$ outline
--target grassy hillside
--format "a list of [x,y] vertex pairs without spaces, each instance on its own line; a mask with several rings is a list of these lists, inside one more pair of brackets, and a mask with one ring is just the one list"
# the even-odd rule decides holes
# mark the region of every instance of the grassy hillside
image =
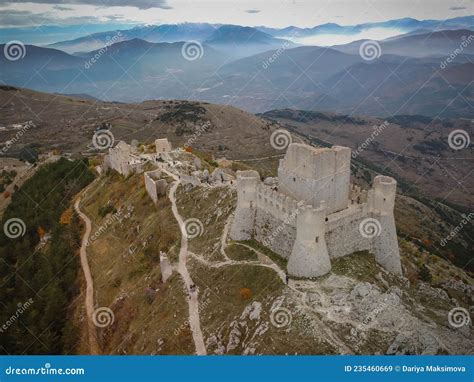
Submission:
[[[96,292],[95,299],[97,307],[109,307],[114,313],[114,323],[110,326],[98,329],[99,342],[103,353],[108,354],[189,354],[194,352],[193,343],[186,320],[187,312],[186,291],[180,278],[175,273],[166,283],[162,283],[159,255],[161,250],[171,258],[176,258],[179,250],[179,229],[171,211],[171,204],[166,197],[161,198],[155,207],[145,190],[142,175],[134,175],[127,178],[111,172],[94,185],[86,195],[83,202],[83,210],[90,218],[93,224],[91,237],[97,237],[91,243],[87,250]],[[84,307],[80,303],[75,314],[79,316],[84,314]],[[88,353],[84,344],[81,352]]]

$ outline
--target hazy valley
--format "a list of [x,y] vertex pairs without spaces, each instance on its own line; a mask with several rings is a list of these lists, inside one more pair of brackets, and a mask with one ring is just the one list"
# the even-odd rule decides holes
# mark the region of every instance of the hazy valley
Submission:
[[[0,237],[0,322],[10,323],[1,332],[0,354],[210,354],[220,355],[307,354],[473,354],[472,309],[474,302],[472,143],[474,128],[474,15],[440,21],[405,18],[378,23],[280,28],[198,23],[150,25],[90,34],[62,41],[24,45],[18,59],[7,44],[0,46],[0,162],[2,166],[0,212],[3,231]],[[295,245],[286,258],[278,247],[294,242],[319,246],[313,257],[330,259],[330,267],[314,277],[300,277],[290,264],[301,251]],[[311,201],[294,196],[308,188],[313,198],[333,189],[328,200]],[[378,40],[349,38],[380,30],[391,36]],[[390,231],[394,237],[390,249],[373,242]],[[320,46],[303,44],[317,39],[349,42]],[[359,220],[375,223],[375,233],[362,231]],[[400,262],[395,272],[385,261],[388,255]],[[318,224],[303,224],[306,217],[318,218]],[[389,185],[395,199],[390,207]],[[339,197],[346,205],[334,208]]]

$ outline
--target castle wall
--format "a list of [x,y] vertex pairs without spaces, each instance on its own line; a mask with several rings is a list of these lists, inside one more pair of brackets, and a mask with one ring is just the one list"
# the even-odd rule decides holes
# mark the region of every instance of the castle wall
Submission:
[[258,184],[257,189],[255,225],[255,238],[278,254],[285,258],[289,258],[296,236],[296,219],[299,209],[297,202],[289,197],[271,189],[271,188],[262,184]]
[[161,173],[161,169],[152,171],[146,172],[144,174],[145,187],[148,194],[155,204],[158,202],[158,198],[165,195],[167,190],[167,181],[164,179],[160,179]]
[[108,160],[107,162],[109,167],[115,170],[121,174],[127,176],[132,170],[129,164],[129,159],[131,152],[130,146],[125,143],[121,141],[114,147],[109,149]]
[[250,170],[248,171],[238,171],[236,184],[237,186],[237,205],[230,233],[231,239],[240,241],[245,240],[250,240],[254,234],[256,210],[257,189],[260,179],[258,172]]
[[161,174],[161,170],[154,170],[156,171],[145,172],[144,175],[145,186],[146,190],[150,197],[153,201],[156,204],[158,200],[158,195],[156,181],[155,179],[159,177]]
[[359,204],[353,205],[349,208],[338,213],[330,215],[326,224],[326,241],[329,255],[331,259],[345,256],[358,251],[368,250],[372,250],[372,240],[364,237],[360,234],[359,227],[361,222],[368,217],[368,204]]
[[279,191],[296,199],[315,206],[319,205],[321,201],[325,201],[328,207],[327,213],[330,213],[341,210],[347,207],[349,198],[350,186],[350,149],[341,147],[335,147],[331,149],[324,148],[318,149],[302,144],[293,144],[289,146],[286,157],[280,161],[280,165],[278,171]]
[[290,218],[290,220],[284,221],[278,218],[261,208],[256,208],[254,238],[261,243],[282,257],[288,259],[291,253],[296,237],[296,216]]
[[299,144],[291,144],[284,160],[280,162],[278,192],[260,182],[259,174],[254,171],[237,171],[237,206],[230,234],[232,240],[248,240],[253,238],[284,258],[288,259],[288,274],[298,277],[316,277],[326,274],[331,268],[331,260],[360,251],[369,251],[374,254],[377,262],[391,273],[402,274],[393,210],[396,192],[396,181],[392,178],[378,175],[374,180],[372,189],[367,192],[349,184],[350,170],[350,150],[346,148],[320,149],[302,149]]

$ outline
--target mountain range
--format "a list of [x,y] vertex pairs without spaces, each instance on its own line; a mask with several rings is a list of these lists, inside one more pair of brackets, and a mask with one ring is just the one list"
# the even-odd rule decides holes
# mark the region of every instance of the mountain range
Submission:
[[[85,94],[103,100],[126,102],[137,102],[149,99],[187,99],[234,105],[252,112],[264,112],[272,109],[289,107],[307,110],[322,110],[380,116],[396,114],[418,114],[443,117],[473,117],[474,45],[474,32],[469,29],[442,30],[437,32],[415,29],[421,26],[434,28],[437,24],[404,19],[387,22],[384,26],[398,23],[411,31],[405,34],[378,41],[362,40],[330,47],[300,46],[289,40],[277,37],[274,30],[238,26],[202,24],[161,25],[157,27],[135,28],[121,34],[117,39],[109,32],[109,43],[91,51],[83,51],[90,38],[97,38],[100,46],[103,36],[92,35],[71,42],[52,44],[56,48],[26,45],[24,58],[12,61],[0,56],[0,81],[5,84],[54,93]],[[472,23],[474,17],[446,20],[443,25],[450,27]],[[155,40],[178,39],[193,36],[192,40],[168,42],[149,42],[150,38]],[[72,50],[83,50],[79,53],[71,54],[58,49],[66,45]],[[327,31],[335,26],[325,25],[318,29]],[[367,46],[373,50],[365,52],[361,50]]]
[[[228,30],[239,26],[232,25],[212,24],[206,23],[184,23],[180,24],[171,24],[136,26],[130,29],[121,29],[92,33],[82,37],[49,44],[48,47],[59,49],[69,53],[99,49],[103,46],[114,36],[119,35],[119,41],[129,40],[137,38],[152,42],[171,42],[195,40],[202,42],[214,38],[213,33],[224,25]],[[365,31],[386,29],[397,30],[399,34],[414,32],[421,30],[428,32],[432,31],[470,28],[474,28],[474,15],[443,20],[418,20],[411,18],[405,18],[374,23],[366,23],[355,25],[343,26],[333,23],[329,23],[309,28],[302,28],[294,26],[283,28],[270,28],[263,26],[253,28],[274,37],[288,39],[295,39],[320,35],[357,35]]]

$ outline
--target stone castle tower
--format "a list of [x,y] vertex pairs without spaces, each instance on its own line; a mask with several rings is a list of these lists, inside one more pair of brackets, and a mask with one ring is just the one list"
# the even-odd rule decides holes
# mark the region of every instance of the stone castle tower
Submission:
[[378,175],[374,180],[372,187],[368,192],[350,184],[350,167],[351,153],[348,147],[316,148],[303,144],[293,143],[288,148],[286,155],[280,162],[278,173],[278,191],[261,183],[258,171],[238,171],[237,176],[237,186],[238,200],[230,235],[233,240],[247,240],[254,238],[275,252],[288,260],[288,273],[294,277],[320,277],[331,270],[331,260],[343,256],[359,251],[366,250],[374,254],[377,262],[391,273],[402,274],[393,210],[396,192],[396,181],[392,178]]

